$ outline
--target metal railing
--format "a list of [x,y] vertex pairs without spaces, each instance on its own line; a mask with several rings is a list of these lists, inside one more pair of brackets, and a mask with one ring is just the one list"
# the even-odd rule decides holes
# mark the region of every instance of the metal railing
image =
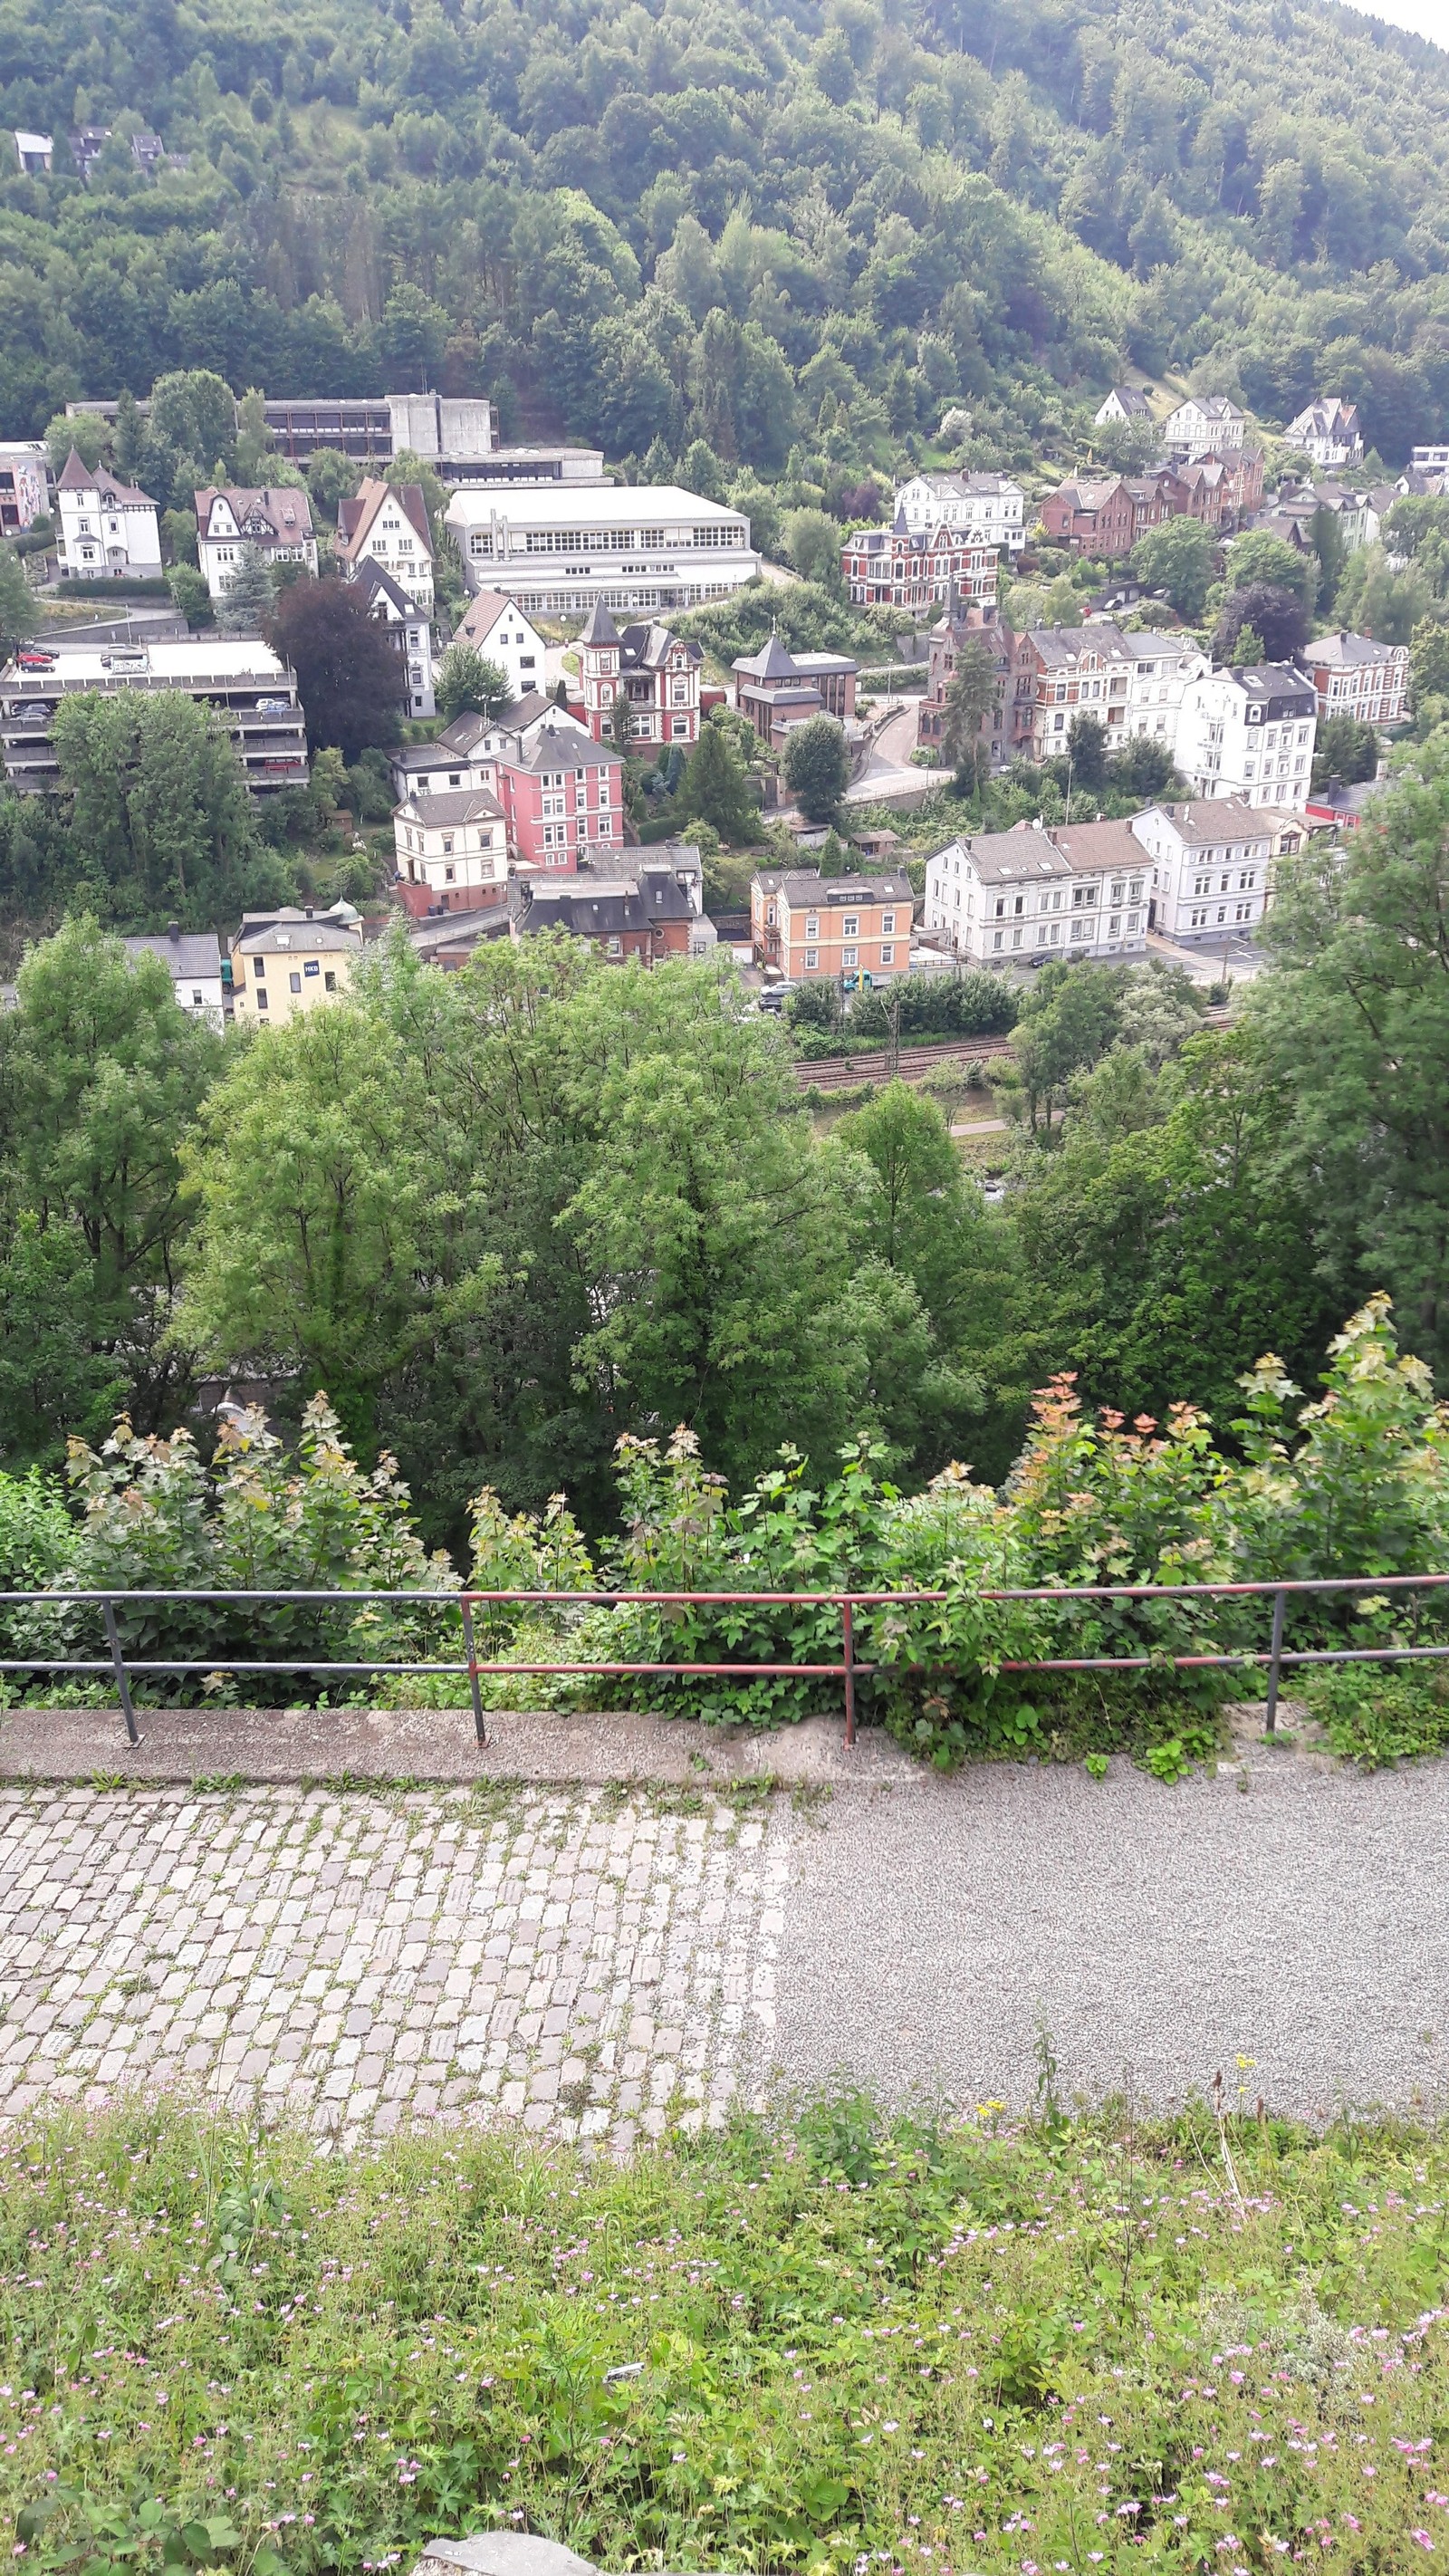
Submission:
[[[56,1655],[39,1646],[31,1654],[0,1657],[0,1673],[67,1674],[113,1678],[129,1745],[140,1745],[131,1678],[303,1673],[317,1680],[436,1674],[467,1678],[477,1743],[487,1744],[481,1680],[495,1675],[761,1679],[788,1675],[841,1681],[847,1746],[857,1740],[856,1685],[883,1670],[911,1670],[862,1659],[856,1652],[856,1613],[887,1608],[918,1609],[962,1597],[940,1589],[812,1592],[622,1589],[474,1588],[437,1592],[380,1588],[295,1590],[212,1588],[0,1590],[0,1607],[84,1607],[99,1611],[108,1651],[101,1659]],[[559,1659],[544,1661],[479,1655],[476,1613],[541,1605],[598,1607],[832,1609],[840,1615],[841,1653],[838,1659],[638,1660]],[[1289,1602],[1306,1596],[1432,1593],[1449,1586],[1449,1573],[1348,1578],[1288,1578],[1202,1584],[982,1587],[980,1601],[1074,1605],[1264,1599],[1273,1603],[1269,1645],[1202,1652],[1003,1658],[995,1669],[1012,1673],[1266,1668],[1266,1731],[1275,1732],[1284,1669],[1318,1664],[1398,1662],[1449,1657],[1449,1642],[1295,1648],[1283,1642]],[[315,1652],[286,1657],[139,1655],[123,1648],[117,1608],[208,1603],[238,1608],[275,1606],[354,1611],[380,1602],[458,1618],[463,1656],[340,1659]],[[916,1670],[950,1669],[944,1658]]]

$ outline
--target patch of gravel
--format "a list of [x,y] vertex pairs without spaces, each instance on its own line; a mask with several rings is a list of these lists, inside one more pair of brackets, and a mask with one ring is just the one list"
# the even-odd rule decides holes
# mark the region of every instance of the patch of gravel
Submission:
[[840,2077],[894,2099],[1029,2104],[1036,2086],[1038,2027],[1050,2032],[1062,2098],[1103,2096],[1128,2080],[1159,2106],[1223,2081],[1281,2112],[1322,2120],[1340,2105],[1449,2106],[1449,1761],[1367,1776],[1259,1747],[1238,1768],[1166,1788],[1118,1761],[1101,1784],[1077,1767],[987,1765],[956,1776],[833,1796],[820,1827],[795,1839],[778,1957],[774,2075],[792,2089]]

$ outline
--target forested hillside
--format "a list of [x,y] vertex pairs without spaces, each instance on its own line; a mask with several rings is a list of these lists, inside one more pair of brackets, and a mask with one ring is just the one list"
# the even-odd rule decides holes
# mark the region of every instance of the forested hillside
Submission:
[[[1269,422],[1286,419],[1317,384],[1358,398],[1368,439],[1391,463],[1449,419],[1449,55],[1320,0],[1124,0],[1108,15],[1080,0],[1012,10],[1001,0],[671,0],[606,9],[594,0],[301,0],[283,12],[253,0],[2,0],[0,30],[2,123],[55,133],[55,174],[0,180],[0,431],[37,433],[66,397],[144,389],[161,370],[201,365],[274,394],[363,392],[425,381],[497,397],[507,426],[563,426],[625,455],[703,435],[723,458],[777,473],[807,433],[840,465],[886,453],[960,401],[973,411],[975,460],[1007,462],[1032,439],[1070,426],[1126,360],[1238,396]],[[65,132],[86,121],[114,129],[87,188],[75,176]],[[190,165],[143,179],[127,145],[149,125]]]

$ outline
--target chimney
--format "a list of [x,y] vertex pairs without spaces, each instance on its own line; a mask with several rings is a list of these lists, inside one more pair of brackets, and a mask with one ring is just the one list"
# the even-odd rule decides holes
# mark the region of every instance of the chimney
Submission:
[[179,921],[173,920],[168,924],[167,938],[173,942],[179,942],[181,933]]
[[305,918],[309,920],[314,919],[314,907],[310,904],[305,907]]

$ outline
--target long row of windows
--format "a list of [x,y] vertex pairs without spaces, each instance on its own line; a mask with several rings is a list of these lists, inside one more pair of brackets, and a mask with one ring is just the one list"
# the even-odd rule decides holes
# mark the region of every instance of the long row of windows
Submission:
[[492,529],[477,529],[469,532],[469,552],[476,558],[488,558],[499,552],[502,556],[595,555],[623,554],[665,548],[700,551],[745,549],[749,541],[744,523],[714,522],[697,526],[587,529],[512,529],[497,550]]

